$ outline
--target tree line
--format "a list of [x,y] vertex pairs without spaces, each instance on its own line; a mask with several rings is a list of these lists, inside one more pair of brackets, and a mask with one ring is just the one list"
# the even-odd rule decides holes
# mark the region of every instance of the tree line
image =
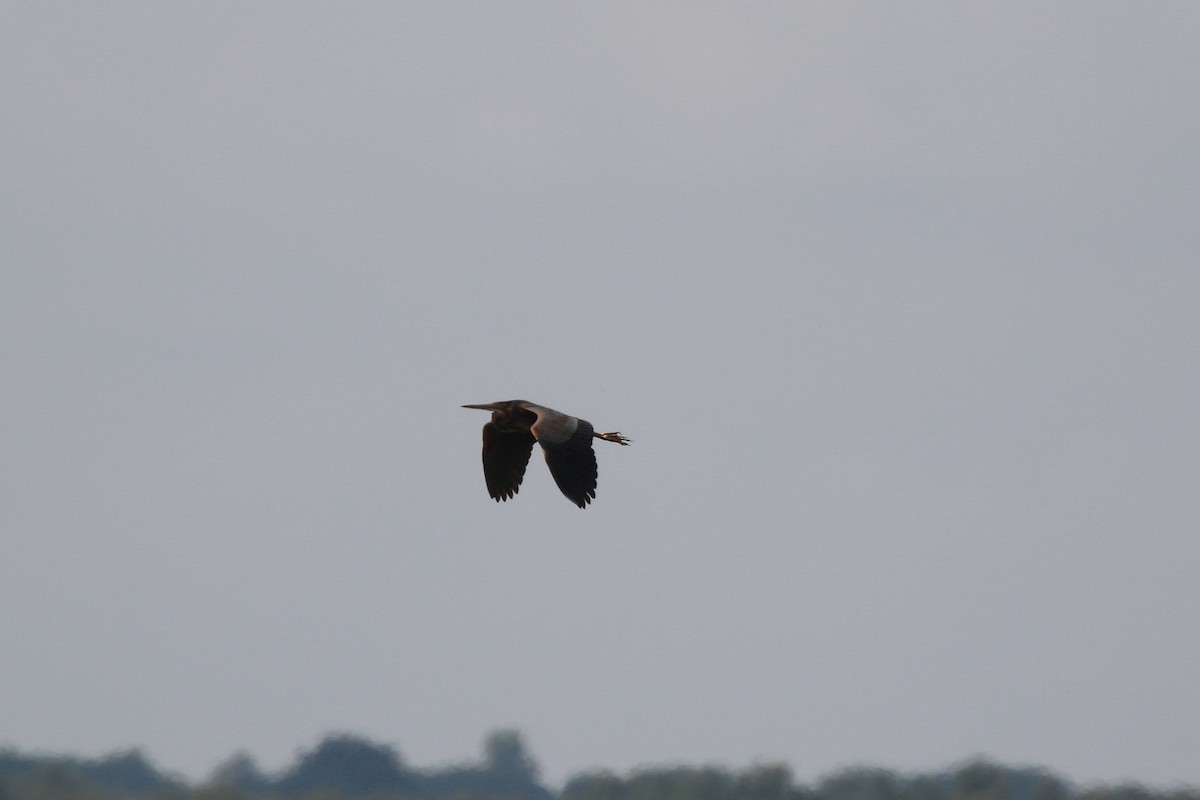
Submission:
[[312,750],[300,753],[292,765],[275,774],[265,774],[248,753],[237,753],[218,766],[207,780],[193,784],[159,770],[137,749],[97,759],[24,755],[14,750],[0,750],[0,800],[1200,800],[1200,787],[1157,789],[1135,784],[1078,787],[1044,769],[1008,767],[978,758],[938,772],[906,775],[879,768],[851,767],[831,774],[810,785],[797,782],[786,764],[760,764],[738,770],[712,766],[643,767],[624,774],[601,770],[576,774],[557,792],[550,791],[539,780],[537,767],[516,731],[495,731],[485,738],[481,762],[424,771],[408,766],[395,748],[354,735],[327,735]]

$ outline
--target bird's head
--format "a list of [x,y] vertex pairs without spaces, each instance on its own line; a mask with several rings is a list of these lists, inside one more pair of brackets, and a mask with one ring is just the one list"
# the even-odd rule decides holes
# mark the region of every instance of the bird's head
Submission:
[[522,403],[525,401],[515,400],[483,404],[468,404],[461,407],[472,409],[492,411],[492,421],[500,427],[509,427],[523,408]]
[[526,409],[527,401],[504,401],[497,403],[482,403],[470,405],[463,405],[463,408],[477,408],[481,411],[492,411],[492,421],[497,427],[505,429],[516,428],[528,431],[529,427],[538,417]]

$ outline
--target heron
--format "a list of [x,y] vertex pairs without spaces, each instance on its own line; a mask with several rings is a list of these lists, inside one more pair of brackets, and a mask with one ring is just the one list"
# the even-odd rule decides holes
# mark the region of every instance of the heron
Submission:
[[482,463],[489,495],[499,503],[515,496],[521,484],[535,441],[541,444],[549,470],[560,490],[566,497],[582,509],[595,497],[598,470],[593,445],[593,438],[628,446],[631,440],[618,432],[597,433],[590,422],[523,400],[512,400],[493,403],[464,405],[464,408],[492,411],[492,419],[483,426]]

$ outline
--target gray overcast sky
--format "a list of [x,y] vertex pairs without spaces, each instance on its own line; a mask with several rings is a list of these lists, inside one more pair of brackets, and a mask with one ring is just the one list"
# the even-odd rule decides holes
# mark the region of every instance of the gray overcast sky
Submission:
[[[519,727],[549,781],[592,766],[786,760],[803,780],[856,761],[907,770],[940,767],[973,754],[1049,766],[1076,780],[1200,781],[1200,145],[1200,3],[66,3],[6,2],[0,10],[0,239],[0,479],[0,745],[90,755],[142,745],[160,765],[198,777],[240,747],[273,769],[332,729],[393,743],[416,766],[472,758],[487,729]],[[477,455],[484,414],[458,405],[524,396],[634,437],[630,449],[599,444],[600,496],[583,513],[560,496],[537,456],[515,503],[488,500]]]

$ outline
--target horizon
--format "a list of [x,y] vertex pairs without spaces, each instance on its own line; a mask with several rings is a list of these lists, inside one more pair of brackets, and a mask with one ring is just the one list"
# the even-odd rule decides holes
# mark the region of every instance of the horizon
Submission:
[[814,787],[848,773],[884,771],[903,781],[912,781],[933,776],[950,775],[969,766],[983,764],[1018,773],[1039,773],[1061,781],[1074,791],[1117,789],[1134,786],[1154,791],[1200,791],[1200,785],[1180,782],[1163,785],[1153,784],[1133,777],[1116,781],[1082,782],[1074,780],[1049,764],[1035,763],[1017,764],[1000,762],[983,754],[968,755],[938,767],[908,770],[855,761],[839,766],[807,779],[798,775],[793,765],[783,762],[755,760],[744,764],[733,764],[722,761],[695,763],[670,762],[642,763],[620,772],[598,764],[570,774],[557,783],[548,781],[542,773],[536,754],[525,747],[522,732],[511,729],[495,728],[484,733],[475,759],[466,758],[429,765],[414,764],[406,758],[402,747],[390,742],[377,741],[348,731],[331,731],[321,735],[311,745],[297,747],[290,761],[272,769],[265,768],[254,754],[244,749],[234,750],[202,775],[188,775],[157,762],[148,748],[135,746],[95,756],[63,752],[31,752],[6,744],[0,745],[0,752],[48,760],[78,760],[97,763],[136,755],[164,777],[197,787],[210,783],[219,770],[233,761],[246,758],[266,779],[279,780],[295,769],[307,758],[318,752],[322,745],[332,741],[348,740],[395,753],[403,771],[419,774],[434,774],[486,765],[488,760],[486,748],[488,739],[496,735],[514,734],[522,747],[521,751],[534,771],[534,781],[555,793],[561,793],[571,781],[609,773],[629,779],[642,773],[683,769],[714,769],[734,773],[764,767],[782,766],[787,769],[795,785]]

